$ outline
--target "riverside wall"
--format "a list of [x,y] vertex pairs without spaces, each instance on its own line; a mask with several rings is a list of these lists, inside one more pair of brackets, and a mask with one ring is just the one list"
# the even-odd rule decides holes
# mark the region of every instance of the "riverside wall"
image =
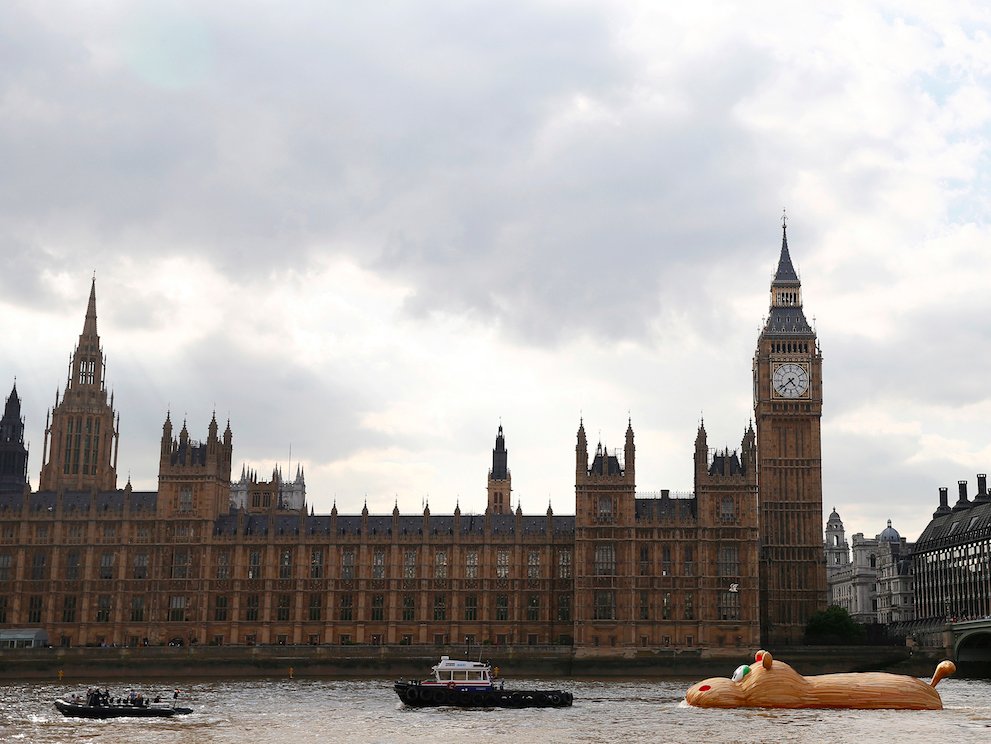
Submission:
[[[465,658],[465,647],[435,646],[194,646],[186,647],[95,648],[91,647],[0,649],[0,679],[81,680],[153,678],[287,678],[325,677],[330,678],[423,678],[442,654]],[[582,677],[589,678],[730,676],[737,665],[753,660],[753,649],[577,648],[561,646],[478,646],[471,648],[471,658],[489,661],[507,678],[532,677]],[[836,647],[789,647],[770,651],[804,675],[851,671],[888,671],[916,676],[930,676],[943,655],[934,651],[894,646]]]

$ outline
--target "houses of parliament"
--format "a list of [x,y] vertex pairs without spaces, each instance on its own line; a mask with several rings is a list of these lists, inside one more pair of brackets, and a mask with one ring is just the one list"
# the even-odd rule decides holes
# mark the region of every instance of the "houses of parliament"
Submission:
[[505,434],[499,426],[488,476],[485,514],[401,514],[397,506],[390,514],[315,514],[306,501],[304,475],[275,471],[267,482],[243,468],[239,480],[232,480],[233,432],[212,417],[201,440],[164,414],[157,492],[118,488],[119,415],[107,388],[94,281],[65,387],[47,415],[38,491],[31,490],[20,400],[15,383],[0,421],[0,629],[43,629],[52,645],[290,644],[565,644],[584,649],[677,648],[734,648],[801,643],[806,620],[827,601],[822,534],[821,451],[822,361],[816,337],[803,312],[801,290],[783,231],[779,262],[770,287],[770,308],[753,359],[754,418],[735,451],[711,451],[701,424],[694,443],[694,492],[688,496],[636,494],[637,456],[633,423],[628,421],[622,453],[591,446],[580,421],[575,442],[575,515],[533,514],[510,510],[511,474]]

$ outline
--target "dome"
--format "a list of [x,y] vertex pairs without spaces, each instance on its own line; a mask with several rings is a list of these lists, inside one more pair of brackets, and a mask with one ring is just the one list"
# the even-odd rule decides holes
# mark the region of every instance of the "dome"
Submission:
[[843,526],[840,516],[834,507],[832,511],[827,520],[827,527],[834,526],[838,526],[841,530]]
[[890,518],[887,522],[887,527],[882,531],[878,537],[879,541],[884,542],[896,543],[900,542],[901,537],[897,530],[893,529]]

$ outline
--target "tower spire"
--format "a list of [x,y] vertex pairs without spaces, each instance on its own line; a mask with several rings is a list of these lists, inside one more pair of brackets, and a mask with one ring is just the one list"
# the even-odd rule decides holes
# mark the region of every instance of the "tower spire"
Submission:
[[95,291],[95,273],[91,285],[91,289],[89,297],[82,335],[85,337],[98,337],[97,332],[96,298]]
[[[95,275],[91,283],[83,329],[71,358],[67,383],[62,400],[57,399],[46,428],[41,477],[39,483],[40,490],[80,489],[111,490],[116,489],[116,466],[119,437],[118,418],[115,414],[113,397],[109,396],[104,382],[105,362],[97,329]],[[84,422],[88,436],[69,435]]]

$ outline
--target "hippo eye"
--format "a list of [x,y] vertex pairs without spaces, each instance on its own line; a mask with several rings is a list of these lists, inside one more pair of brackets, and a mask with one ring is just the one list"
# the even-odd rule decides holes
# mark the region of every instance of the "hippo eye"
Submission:
[[746,675],[750,673],[751,669],[748,665],[741,665],[736,669],[731,678],[733,682],[741,682]]

